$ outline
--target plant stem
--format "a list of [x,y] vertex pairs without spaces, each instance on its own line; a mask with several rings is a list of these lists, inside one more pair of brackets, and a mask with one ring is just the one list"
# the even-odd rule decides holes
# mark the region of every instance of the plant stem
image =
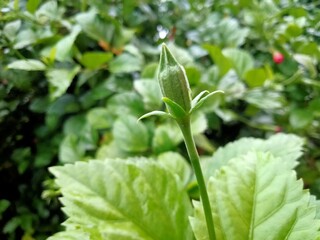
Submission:
[[216,236],[214,226],[212,215],[211,208],[205,182],[201,168],[199,156],[196,148],[192,134],[191,127],[190,119],[189,116],[184,119],[180,121],[178,121],[178,124],[182,132],[190,160],[195,173],[199,188],[200,194],[201,199],[205,216],[209,238],[211,240],[216,240]]

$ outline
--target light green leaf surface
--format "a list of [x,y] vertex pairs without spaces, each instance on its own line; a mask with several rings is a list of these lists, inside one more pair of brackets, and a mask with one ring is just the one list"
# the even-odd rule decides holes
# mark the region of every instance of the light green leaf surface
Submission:
[[88,162],[78,162],[73,165],[67,165],[60,167],[54,167],[49,170],[56,176],[56,183],[60,186],[63,196],[61,200],[64,205],[64,210],[69,218],[65,224],[68,230],[80,229],[84,231],[96,231],[101,235],[101,239],[116,240],[126,239],[131,240],[192,240],[193,236],[188,221],[188,217],[191,213],[191,204],[181,182],[175,176],[154,160],[139,158],[141,159],[115,160],[96,160]]
[[304,143],[303,139],[295,135],[279,133],[270,137],[270,138],[266,140],[251,138],[243,138],[237,141],[228,144],[224,147],[219,148],[214,154],[213,157],[203,163],[204,174],[207,179],[214,174],[215,171],[225,165],[233,158],[246,154],[251,151],[256,150],[254,151],[268,152],[272,153],[275,157],[279,157],[290,166],[293,168],[297,165],[297,160],[302,154],[302,148]]
[[80,70],[80,66],[76,66],[72,69],[51,69],[47,71],[46,75],[48,79],[49,82],[50,96],[53,100],[59,97],[65,93],[72,82],[73,79],[77,74]]
[[146,126],[142,122],[138,122],[136,117],[126,115],[119,118],[115,121],[113,129],[113,134],[115,141],[119,146],[122,150],[130,152],[142,152],[147,150],[149,146],[149,134]]
[[241,79],[245,74],[246,72],[254,67],[254,60],[251,55],[247,52],[243,50],[232,48],[227,48],[229,49],[225,49],[222,51],[224,56],[228,57],[232,62],[232,64],[238,75]]
[[85,52],[82,56],[80,60],[81,62],[86,68],[93,69],[99,68],[101,65],[111,60],[113,57],[112,53],[108,52],[109,53],[94,51],[96,52]]
[[80,26],[78,25],[77,25],[73,27],[71,33],[65,37],[60,40],[56,45],[56,52],[55,56],[58,61],[63,61],[71,59],[71,52],[72,48],[77,37],[81,30]]
[[18,60],[11,63],[7,66],[10,69],[15,69],[29,71],[42,71],[46,69],[46,66],[41,61],[33,59],[29,59],[25,60]]
[[109,65],[110,72],[113,73],[117,74],[118,73],[129,73],[139,71],[142,69],[143,61],[143,59],[137,58],[138,57],[128,53],[123,53],[112,60]]
[[162,103],[161,99],[162,95],[160,90],[159,83],[153,79],[140,79],[142,80],[138,80],[134,81],[134,87],[138,93],[142,96],[144,104],[145,104],[147,110],[159,109],[161,107]]
[[191,167],[188,163],[185,158],[180,155],[179,153],[173,152],[166,152],[164,153],[159,155],[158,158],[158,162],[169,171],[173,173],[178,175],[180,179],[185,187],[188,183],[191,177],[191,171],[192,173]]
[[[234,159],[230,161],[228,165],[219,170],[208,182],[208,192],[215,224],[217,240],[300,240],[304,239],[315,240],[319,238],[320,234],[318,230],[320,226],[320,221],[316,219],[317,206],[309,192],[303,189],[303,184],[302,180],[297,180],[295,172],[291,170],[283,159],[273,157],[271,154],[258,152],[252,152]],[[202,211],[202,206],[196,202],[195,207],[196,208],[195,215],[191,221],[197,240],[205,240],[209,239],[204,228],[205,222]]]

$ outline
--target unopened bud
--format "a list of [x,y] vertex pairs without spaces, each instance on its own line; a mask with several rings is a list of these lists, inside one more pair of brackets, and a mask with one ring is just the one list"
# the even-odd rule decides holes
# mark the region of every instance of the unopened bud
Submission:
[[162,45],[162,50],[160,58],[160,62],[158,78],[161,90],[163,97],[168,98],[179,105],[187,114],[191,107],[191,93],[189,84],[184,68],[177,61],[165,44]]

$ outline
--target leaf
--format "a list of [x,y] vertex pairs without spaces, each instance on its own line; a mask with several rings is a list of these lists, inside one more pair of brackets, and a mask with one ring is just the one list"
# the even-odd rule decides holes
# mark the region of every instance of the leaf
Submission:
[[7,39],[8,38],[10,41],[14,41],[21,26],[21,20],[16,20],[11,22],[10,22],[5,25],[3,29],[3,33]]
[[143,102],[140,96],[135,92],[131,91],[132,92],[123,92],[115,95],[111,97],[108,101],[108,110],[117,115],[122,115],[129,114],[134,116],[139,117],[145,112]]
[[161,100],[162,96],[158,82],[152,79],[140,79],[142,80],[138,80],[134,81],[134,87],[136,90],[142,97],[145,104],[146,108],[151,110],[160,108],[162,104]]
[[180,179],[184,186],[188,186],[187,185],[191,178],[191,174],[192,172],[190,164],[188,164],[185,158],[184,158],[179,154],[175,152],[167,152],[160,154],[158,157],[158,162],[165,168],[172,173],[178,175]]
[[40,4],[40,0],[28,0],[27,3],[26,7],[28,11],[29,12],[33,14],[36,10],[39,4]]
[[223,54],[220,48],[214,45],[209,45],[207,44],[202,47],[208,51],[211,58],[218,67],[220,77],[224,76],[231,68],[232,67],[232,63],[230,59],[223,55]]
[[84,155],[84,149],[79,146],[79,139],[77,136],[73,135],[67,135],[63,140],[60,145],[59,152],[59,161],[62,163],[71,163],[82,160],[82,159]]
[[251,151],[256,150],[254,151],[268,152],[272,153],[275,157],[279,157],[290,166],[293,168],[297,165],[297,160],[302,154],[302,148],[304,143],[303,139],[297,136],[292,134],[287,134],[279,133],[272,136],[266,140],[255,138],[242,138],[239,140],[228,144],[224,147],[220,147],[208,161],[203,163],[204,174],[207,179],[214,174],[214,172],[222,167],[227,164],[229,160],[246,154]]
[[67,230],[80,229],[85,232],[89,229],[98,233],[105,239],[129,240],[165,240],[169,239],[176,240],[191,240],[193,238],[188,221],[188,217],[191,213],[191,204],[181,182],[171,173],[164,168],[157,162],[150,159],[138,158],[140,159],[114,160],[96,160],[88,162],[77,162],[76,164],[50,168],[50,171],[56,176],[56,183],[60,186],[63,196],[61,200],[64,205],[64,210],[69,218],[66,224]]
[[74,42],[76,39],[81,30],[80,26],[78,25],[77,25],[73,27],[71,33],[63,38],[57,43],[55,47],[56,49],[55,56],[58,61],[63,61],[72,59],[71,58],[71,52],[73,45],[74,47]]
[[97,52],[85,52],[82,56],[80,60],[81,62],[86,68],[93,69],[99,68],[100,66],[110,61],[113,57],[112,53],[99,52],[95,51]]
[[183,108],[177,103],[170,99],[166,97],[163,97],[162,99],[165,103],[170,113],[173,117],[177,119],[185,117],[187,114]]
[[246,82],[249,86],[250,87],[259,87],[263,86],[264,82],[268,79],[268,76],[266,70],[263,68],[255,68],[257,69],[252,69],[246,72],[245,76],[244,77]]
[[282,107],[283,106],[284,98],[280,92],[270,90],[266,91],[265,89],[259,88],[255,88],[251,90],[249,90],[245,93],[244,100],[251,104],[260,108],[269,110],[270,109],[278,109]]
[[89,124],[95,129],[103,129],[110,128],[112,125],[114,121],[114,117],[112,115],[110,111],[109,111],[105,108],[101,108],[97,107],[92,109],[87,113],[86,118]]
[[74,68],[72,69],[51,69],[46,72],[46,75],[48,79],[50,86],[49,84],[50,95],[51,99],[55,99],[59,97],[65,93],[70,85],[71,85],[72,81],[77,74],[80,70],[80,66],[74,66]]
[[246,72],[254,67],[254,60],[251,55],[247,52],[243,50],[239,49],[231,48],[227,48],[222,51],[224,56],[228,57],[232,62],[233,66],[237,73],[240,78],[243,78]]
[[8,207],[10,206],[10,202],[8,200],[4,199],[0,199],[0,219],[1,221],[1,216],[3,212],[5,212]]
[[[251,152],[241,157],[238,157],[230,161],[228,165],[219,170],[208,182],[208,193],[214,219],[217,239],[232,240],[275,239],[286,239],[290,240],[311,239],[316,240],[320,235],[319,229],[320,225],[320,221],[316,218],[317,206],[309,192],[303,189],[303,184],[302,180],[297,180],[296,173],[289,168],[286,162],[267,153],[255,152]],[[197,239],[209,239],[203,226],[206,223],[203,217],[201,205],[195,203],[196,215],[190,220]]]
[[111,20],[107,21],[98,15],[97,10],[93,9],[87,12],[77,14],[75,18],[77,22],[81,27],[84,32],[90,37],[98,41],[103,41],[110,44],[111,41],[115,31],[115,27]]
[[151,116],[164,116],[171,117],[171,115],[165,112],[161,111],[151,111],[153,112],[149,112],[141,116],[138,120],[139,121],[145,118],[147,118]]
[[115,141],[119,146],[122,150],[130,152],[143,152],[147,150],[149,146],[149,135],[148,131],[146,127],[142,122],[138,122],[136,118],[132,116],[123,116],[119,118],[115,121],[113,129],[113,133]]
[[111,73],[127,73],[139,71],[142,69],[143,61],[143,59],[140,59],[133,55],[126,53],[124,53],[118,56],[110,62],[109,67]]
[[243,44],[244,44],[245,40],[249,33],[249,29],[247,28],[241,28],[239,25],[238,21],[235,19],[226,17],[219,21],[218,27],[217,29],[219,33],[219,36],[217,40],[220,44],[221,45],[225,47],[237,47]]
[[26,60],[17,60],[11,63],[7,66],[10,69],[14,69],[30,71],[42,71],[46,69],[46,65],[41,62],[41,61],[33,59],[28,59]]
[[313,117],[312,111],[308,109],[295,109],[290,112],[289,121],[291,126],[296,129],[300,129],[306,127],[312,123]]

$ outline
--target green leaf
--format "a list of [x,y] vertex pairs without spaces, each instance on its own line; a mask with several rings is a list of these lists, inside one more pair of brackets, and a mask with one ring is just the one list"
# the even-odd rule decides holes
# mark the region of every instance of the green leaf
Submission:
[[246,72],[245,76],[244,77],[246,82],[251,88],[255,87],[259,87],[263,86],[264,82],[268,79],[268,76],[266,70],[263,68],[255,68],[257,69],[252,69]]
[[152,141],[152,147],[154,152],[156,153],[160,153],[172,150],[174,150],[179,143],[182,142],[183,138],[182,134],[178,126],[175,122],[170,121],[170,122],[165,123],[156,127],[154,131],[154,135]]
[[29,12],[33,14],[36,10],[38,7],[40,3],[40,0],[28,0],[27,3],[26,7]]
[[229,49],[225,49],[222,51],[224,56],[228,57],[232,62],[233,67],[236,71],[239,77],[242,78],[243,78],[246,72],[254,67],[254,60],[251,55],[247,52],[243,50],[231,48],[227,48]]
[[138,122],[136,118],[132,116],[123,116],[119,118],[115,121],[113,129],[113,133],[115,141],[119,146],[122,150],[130,152],[143,152],[147,150],[149,146],[149,135],[148,131],[146,127],[142,122]]
[[173,117],[178,119],[181,118],[185,117],[187,114],[183,108],[175,102],[170,99],[166,97],[163,97],[162,99],[165,103],[170,113]]
[[96,10],[93,9],[87,12],[77,14],[75,18],[77,22],[81,27],[84,32],[90,37],[98,41],[102,40],[103,41],[109,44],[110,44],[111,41],[115,31],[115,27],[112,21],[107,21],[99,16]]
[[9,201],[5,199],[1,199],[0,202],[0,221],[1,219],[1,215],[4,211],[5,212],[6,209],[10,206],[10,202]]
[[[196,110],[202,106],[203,104],[204,103],[210,98],[218,93],[222,93],[223,94],[224,92],[220,90],[219,90],[212,92],[205,96],[206,97],[200,98],[202,97],[201,92],[192,102],[192,106],[194,103],[194,107],[193,105],[191,111],[192,112]],[[202,92],[206,93],[205,91]],[[197,99],[198,98],[200,99]]]
[[59,152],[59,159],[61,163],[71,163],[82,160],[82,159],[84,155],[84,149],[79,146],[79,139],[77,136],[73,135],[67,135],[63,140],[60,145]]
[[50,86],[49,84],[50,95],[51,99],[55,99],[59,97],[65,93],[72,82],[72,81],[77,74],[80,70],[80,66],[76,66],[72,69],[51,69],[46,72],[46,75],[48,79]]
[[37,36],[35,32],[31,29],[29,29],[31,28],[19,31],[15,39],[15,43],[13,46],[14,49],[22,49],[36,42],[37,40]]
[[131,54],[125,53],[122,54],[118,56],[110,62],[109,66],[110,72],[115,73],[129,73],[139,71],[142,69],[143,61],[143,59],[140,59],[135,56]]
[[28,59],[26,60],[17,60],[11,63],[7,66],[10,69],[14,69],[30,71],[42,71],[46,69],[46,65],[41,62],[41,61],[33,59]]
[[80,60],[80,61],[86,68],[93,69],[99,68],[102,65],[110,61],[113,57],[112,53],[98,52],[85,52],[82,56]]
[[286,134],[280,133],[270,137],[270,138],[266,140],[255,138],[242,138],[239,140],[228,144],[224,147],[220,147],[209,160],[203,163],[204,174],[207,179],[214,174],[214,172],[222,167],[227,164],[229,160],[246,154],[251,151],[256,150],[254,151],[268,152],[272,153],[275,157],[279,157],[290,166],[293,167],[297,166],[297,160],[302,154],[302,148],[304,144],[303,139],[295,135],[291,134]]
[[[277,158],[267,153],[255,152],[251,152],[241,157],[238,157],[230,161],[228,165],[219,170],[208,182],[208,193],[215,224],[217,239],[234,240],[279,239],[297,240],[300,239],[318,239],[320,235],[319,229],[320,225],[320,221],[316,218],[317,206],[309,192],[303,189],[303,184],[302,180],[297,180],[296,174],[281,158]],[[195,204],[195,215],[191,220],[192,225],[197,239],[209,239],[204,227],[205,221],[203,217],[201,205]]]
[[10,41],[14,41],[21,26],[21,20],[15,20],[17,21],[13,21],[6,24],[3,29],[3,33]]
[[148,159],[138,158],[140,159],[114,160],[96,160],[85,163],[80,161],[73,165],[66,165],[62,167],[49,168],[56,177],[56,183],[60,186],[63,196],[61,200],[64,206],[64,211],[69,218],[66,224],[67,230],[80,229],[85,232],[89,229],[98,233],[105,239],[129,240],[166,240],[170,239],[175,240],[191,240],[193,237],[188,221],[188,217],[191,213],[191,205],[183,186],[179,180],[172,174],[155,161]]
[[167,153],[163,153],[158,156],[158,162],[165,168],[170,172],[178,175],[180,179],[184,186],[188,186],[187,185],[191,178],[191,174],[192,172],[190,164],[188,164],[185,158],[184,158],[179,154],[175,152],[165,152]]
[[117,115],[122,115],[129,114],[134,116],[139,117],[145,112],[143,102],[140,96],[135,92],[131,91],[132,92],[123,92],[115,95],[108,100],[108,110]]
[[207,44],[202,47],[208,51],[211,58],[218,67],[220,77],[224,76],[231,68],[232,66],[232,62],[230,59],[223,55],[223,54],[220,48],[216,46]]
[[265,89],[259,88],[254,88],[254,89],[247,91],[244,97],[244,100],[253,105],[259,107],[259,108],[268,110],[273,109],[278,109],[282,107],[285,100],[281,93],[279,92],[270,90],[266,91]]
[[146,108],[147,109],[151,110],[160,108],[162,104],[161,100],[162,96],[160,88],[158,82],[152,79],[140,79],[142,80],[138,80],[134,81],[134,87],[137,91],[142,97],[145,104]]
[[161,111],[153,111],[148,113],[147,113],[141,116],[138,120],[139,121],[145,118],[147,118],[151,116],[164,116],[171,117],[171,115],[165,112]]
[[300,129],[306,127],[312,123],[313,117],[312,111],[308,109],[295,109],[290,112],[289,121],[292,127],[296,129]]
[[89,124],[95,129],[103,129],[110,128],[112,125],[114,121],[114,117],[112,115],[110,111],[109,111],[105,108],[98,108],[98,107],[90,110],[87,114],[86,118]]
[[76,39],[81,30],[80,26],[78,25],[77,25],[73,27],[71,33],[63,38],[56,44],[55,49],[56,47],[55,58],[59,61],[71,60],[71,52],[73,45],[74,47],[74,42]]

